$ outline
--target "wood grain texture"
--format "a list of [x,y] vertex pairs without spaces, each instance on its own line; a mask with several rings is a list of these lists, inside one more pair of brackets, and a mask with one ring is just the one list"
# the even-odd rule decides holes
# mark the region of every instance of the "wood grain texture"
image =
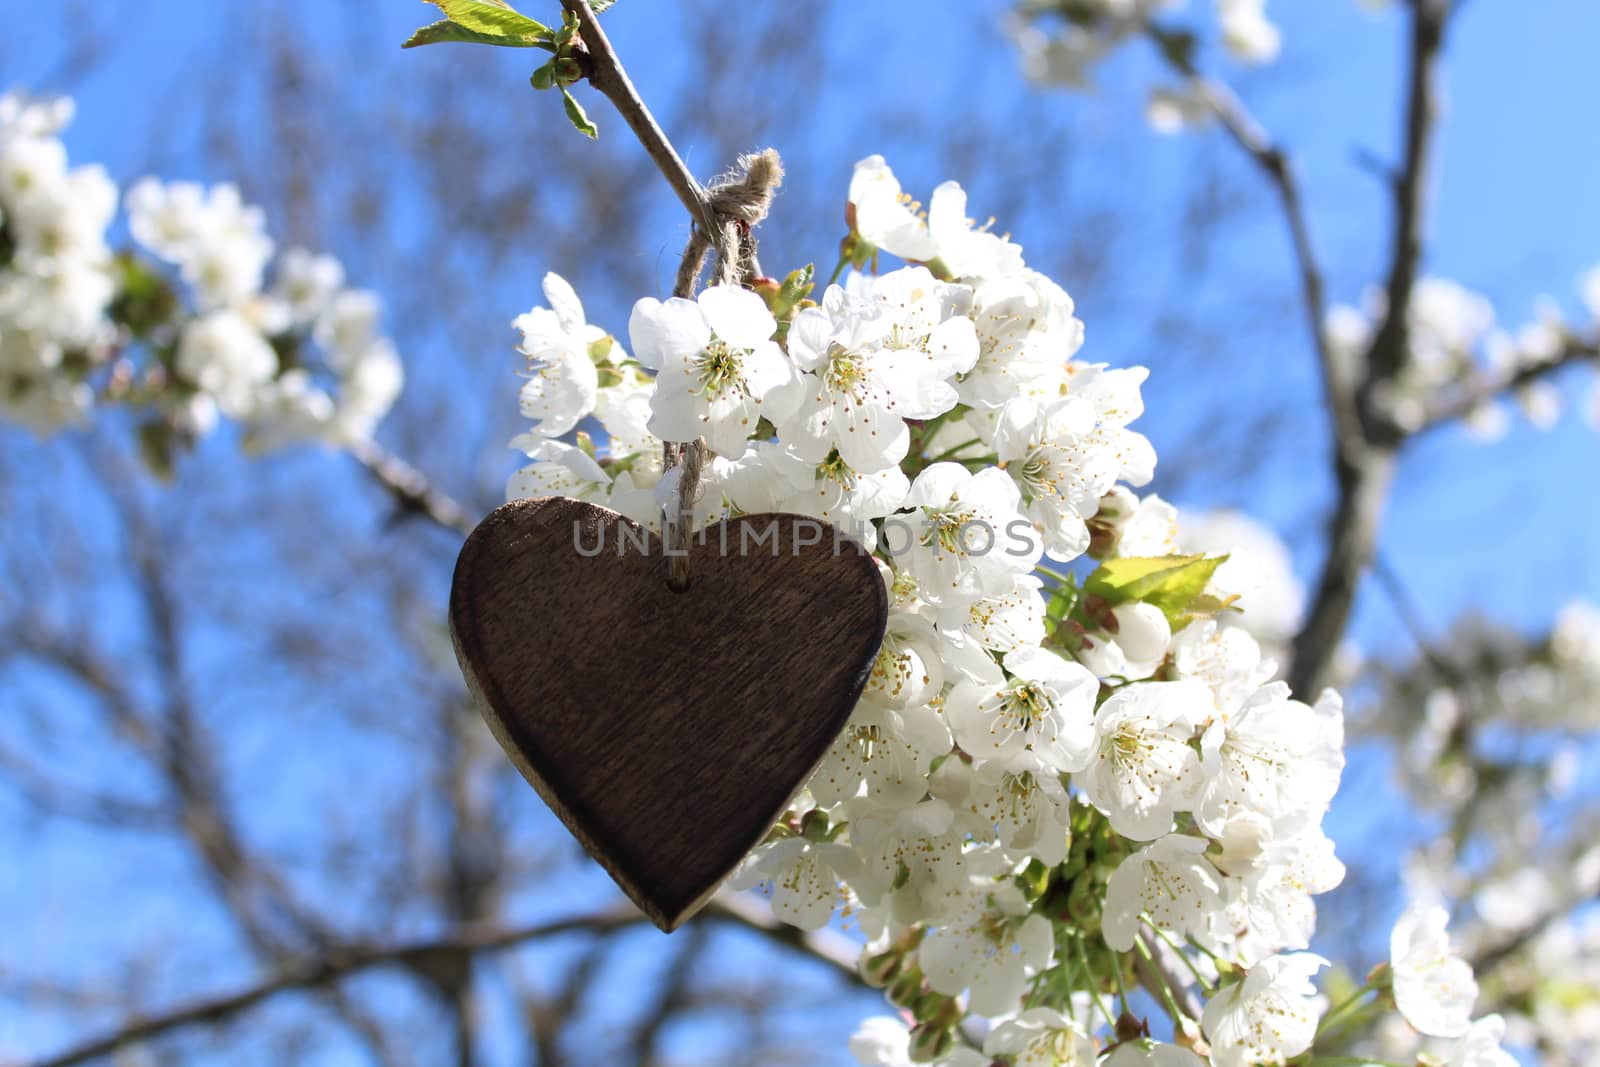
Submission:
[[857,544],[818,520],[792,515],[751,515],[712,526],[690,546],[691,586],[681,594],[670,591],[660,540],[609,509],[562,497],[510,502],[492,513],[470,534],[457,561],[449,615],[458,661],[479,708],[512,761],[585,847],[650,919],[669,932],[699,908],[785,809],[842,730],[869,675],[887,623],[886,596],[874,562]]

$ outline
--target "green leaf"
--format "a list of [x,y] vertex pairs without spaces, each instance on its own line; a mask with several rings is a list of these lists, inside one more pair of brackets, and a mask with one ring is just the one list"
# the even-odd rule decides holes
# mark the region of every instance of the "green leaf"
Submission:
[[590,7],[597,14],[603,13],[615,4],[616,0],[591,0]]
[[582,106],[568,89],[564,85],[561,89],[566,114],[575,129],[591,139],[598,139],[598,129],[588,117]]
[[1084,593],[1102,598],[1112,606],[1138,601],[1150,603],[1160,608],[1175,629],[1187,622],[1191,606],[1201,597],[1214,572],[1228,556],[1174,555],[1165,557],[1116,559],[1104,562],[1085,582]]
[[478,32],[446,19],[418,29],[407,41],[402,44],[402,48],[411,48],[440,43],[474,43],[510,47],[537,47],[541,42],[537,40],[518,38],[510,38]]
[[511,47],[555,47],[550,29],[543,24],[519,13],[502,0],[426,0],[443,10],[447,18],[420,29],[401,46],[409,48],[438,43],[472,43]]
[[499,38],[549,37],[551,33],[549,27],[516,11],[502,0],[427,0],[443,10],[448,19],[467,29]]

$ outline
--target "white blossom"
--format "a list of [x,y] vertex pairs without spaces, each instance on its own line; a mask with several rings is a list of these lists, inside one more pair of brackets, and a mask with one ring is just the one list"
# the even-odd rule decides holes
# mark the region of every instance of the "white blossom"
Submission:
[[1211,917],[1224,906],[1224,891],[1221,877],[1204,855],[1209,843],[1205,839],[1170,833],[1123,860],[1109,879],[1101,927],[1108,947],[1123,952],[1133,949],[1142,915],[1155,925],[1183,936],[1203,934]]
[[988,1057],[1004,1056],[1013,1067],[1094,1067],[1098,1055],[1093,1044],[1077,1023],[1055,1009],[1040,1007],[1029,1009],[1010,1019],[998,1023],[984,1041],[983,1052]]
[[796,380],[794,369],[772,338],[777,325],[762,299],[751,291],[729,286],[714,286],[703,291],[696,300],[644,298],[635,305],[628,329],[635,354],[642,365],[657,373],[649,431],[662,440],[688,441],[702,435],[714,451],[737,456],[763,416],[778,421],[792,410]]
[[1492,1014],[1476,1021],[1445,1051],[1440,1067],[1517,1067],[1516,1060],[1500,1047],[1505,1035],[1505,1022],[1499,1014]]
[[946,713],[956,738],[964,750],[980,758],[998,760],[1012,770],[1040,770],[1048,774],[1080,770],[1088,763],[1095,737],[1094,706],[1099,682],[1087,669],[1042,648],[1024,647],[1006,655],[1003,664],[1011,679],[995,686],[964,682],[952,691],[946,701]]
[[233,310],[217,310],[195,319],[186,326],[180,339],[175,362],[176,371],[190,384],[215,398],[219,408],[229,416],[240,417],[250,415],[256,404],[258,389],[273,378],[278,368],[278,358],[271,346],[243,316]]
[[1212,706],[1206,687],[1194,682],[1151,682],[1126,685],[1107,699],[1097,712],[1095,752],[1086,770],[1073,778],[1088,800],[1108,817],[1114,830],[1134,840],[1151,841],[1172,831],[1174,811],[1189,809],[1199,783],[1200,763],[1189,743],[1194,734],[1197,718]]
[[202,310],[236,306],[261,291],[264,269],[273,252],[273,242],[265,233],[265,214],[258,208],[245,203],[237,187],[226,183],[207,188],[184,182],[165,184],[147,177],[134,185],[126,196],[131,228],[134,238],[156,255],[180,267]]
[[815,842],[802,837],[788,837],[761,846],[748,858],[746,871],[734,879],[735,888],[746,887],[756,880],[769,882],[772,888],[771,903],[774,917],[803,930],[817,930],[827,924],[840,897],[839,880],[853,876],[860,867],[855,855],[847,846],[827,841]]
[[1224,44],[1233,55],[1252,64],[1269,62],[1277,56],[1281,44],[1279,31],[1265,16],[1265,0],[1217,0],[1218,15],[1222,30]]
[[1395,1002],[1402,1015],[1420,1032],[1441,1037],[1459,1037],[1467,1032],[1478,989],[1470,964],[1453,952],[1446,929],[1449,917],[1441,906],[1413,905],[1397,920],[1390,937],[1390,962],[1393,969]]
[[604,503],[610,482],[603,469],[588,455],[575,446],[530,433],[514,438],[511,446],[521,449],[533,462],[521,468],[509,478],[506,497],[513,500],[551,496],[561,496]]
[[903,504],[915,513],[902,527],[902,543],[885,546],[918,582],[926,599],[937,605],[956,604],[964,606],[1010,588],[1016,575],[1032,572],[1043,550],[1031,535],[1032,527],[1020,513],[1020,494],[1004,471],[991,467],[975,475],[960,464],[943,462],[930,465],[916,477]]
[[1099,1067],[1205,1067],[1205,1061],[1191,1051],[1180,1046],[1139,1040],[1117,1046],[1101,1063]]
[[1317,994],[1311,979],[1329,961],[1308,952],[1269,957],[1252,967],[1242,979],[1216,992],[1204,1007],[1201,1024],[1210,1045],[1212,1067],[1247,1067],[1254,1064],[1281,1063],[1311,1047],[1318,1020]]
[[520,392],[521,414],[537,422],[536,432],[555,438],[571,431],[581,419],[592,413],[596,405],[599,381],[591,347],[598,347],[608,354],[612,346],[604,331],[587,323],[581,302],[572,287],[558,275],[549,273],[542,284],[549,307],[536,307],[517,318],[512,325],[522,333],[521,351],[530,359],[529,375]]
[[1194,813],[1197,824],[1208,834],[1217,835],[1230,815],[1249,811],[1277,821],[1311,810],[1320,813],[1335,794],[1343,767],[1342,731],[1333,732],[1324,716],[1338,713],[1330,705],[1321,712],[1289,697],[1288,686],[1280,682],[1261,688],[1231,713],[1215,716],[1201,737],[1203,780],[1196,795]]
[[898,710],[866,700],[859,705],[810,780],[810,791],[822,805],[830,806],[858,796],[865,785],[864,798],[875,806],[905,808],[922,800],[927,791],[927,774],[931,760],[950,751],[950,732],[941,715],[925,705],[912,705]]
[[1065,858],[1071,802],[1058,777],[1029,770],[1013,771],[1000,762],[986,761],[973,766],[955,757],[946,760],[930,778],[930,787],[935,797],[951,805],[963,827],[978,841],[997,841],[1006,849],[1023,852],[1050,866],[1059,863]]
[[917,954],[931,989],[951,996],[970,989],[970,1010],[982,1015],[999,1015],[1012,1009],[1025,990],[1029,976],[1049,965],[1053,955],[1053,932],[1048,918],[1032,912],[1013,882],[980,876],[972,878],[955,916],[942,923],[925,938]]

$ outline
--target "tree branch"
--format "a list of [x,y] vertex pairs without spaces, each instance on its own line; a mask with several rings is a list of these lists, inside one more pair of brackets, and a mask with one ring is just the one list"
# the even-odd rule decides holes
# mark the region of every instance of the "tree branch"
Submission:
[[1271,136],[1227,85],[1202,73],[1171,32],[1149,22],[1145,29],[1172,70],[1192,82],[1230,139],[1262,173],[1275,190],[1291,240],[1306,323],[1320,367],[1325,401],[1333,424],[1334,446],[1339,454],[1358,446],[1361,438],[1352,385],[1346,381],[1347,369],[1340,365],[1325,332],[1327,305],[1325,278],[1315,249],[1297,176],[1290,156]]
[[763,900],[745,895],[724,892],[715,898],[701,913],[708,919],[723,921],[753,931],[814,958],[857,985],[866,985],[856,966],[861,946],[842,934],[826,929],[808,932],[784,924],[775,919]]
[[[530,941],[576,932],[602,934],[641,923],[644,917],[630,906],[603,913],[517,927],[467,928],[445,938],[390,946],[350,946],[327,951],[314,960],[286,967],[276,976],[234,993],[208,998],[174,1010],[130,1021],[114,1032],[33,1064],[37,1067],[73,1067],[140,1042],[147,1041],[190,1026],[222,1023],[280,993],[311,990],[334,984],[354,974],[385,966],[403,967],[412,972],[431,969],[478,954],[502,951]],[[702,922],[723,922],[755,932],[817,959],[856,984],[864,984],[854,965],[859,946],[841,935],[824,931],[808,933],[777,923],[755,899],[730,894],[719,897],[706,908]]]
[[[1412,293],[1422,257],[1426,193],[1432,167],[1434,137],[1439,111],[1439,64],[1450,7],[1439,0],[1409,0],[1412,9],[1408,87],[1402,167],[1394,184],[1395,214],[1389,267],[1385,289],[1388,302],[1384,319],[1374,338],[1368,357],[1368,375],[1363,387],[1368,394],[1376,387],[1393,380],[1410,357],[1408,321]],[[1362,402],[1370,403],[1370,394]]]
[[1421,420],[1409,436],[1413,438],[1421,436],[1452,422],[1465,418],[1482,406],[1567,366],[1593,360],[1600,367],[1600,339],[1569,338],[1559,350],[1541,358],[1520,363],[1513,368],[1494,376],[1475,380],[1458,391],[1440,395],[1426,408]]
[[1367,354],[1363,377],[1353,397],[1361,436],[1336,452],[1334,459],[1337,498],[1329,524],[1328,547],[1307,617],[1294,641],[1289,683],[1298,694],[1311,695],[1323,684],[1333,656],[1344,635],[1360,582],[1376,551],[1382,517],[1403,436],[1392,431],[1392,419],[1379,412],[1377,400],[1409,360],[1411,298],[1421,260],[1426,195],[1438,109],[1438,66],[1450,9],[1437,0],[1411,0],[1412,24],[1403,160],[1395,185],[1396,208],[1387,285],[1388,307]]
[[581,39],[587,53],[584,71],[588,81],[609,100],[628,125],[696,224],[713,241],[720,240],[720,226],[706,191],[689,170],[637,92],[587,0],[562,0],[562,7],[573,14],[579,23]]
[[348,451],[394,499],[401,516],[420,516],[442,528],[470,535],[474,522],[454,499],[434,488],[425,474],[405,461],[389,453],[373,441],[354,443]]
[[313,989],[335,983],[357,973],[383,966],[421,967],[440,958],[454,959],[512,948],[529,941],[573,932],[604,933],[641,922],[643,917],[631,907],[623,910],[518,927],[464,930],[440,939],[383,947],[352,947],[323,955],[320,959],[287,968],[275,977],[235,993],[199,1001],[185,1007],[131,1021],[114,1032],[35,1063],[33,1067],[71,1067],[186,1027],[221,1023],[275,995],[286,992]]

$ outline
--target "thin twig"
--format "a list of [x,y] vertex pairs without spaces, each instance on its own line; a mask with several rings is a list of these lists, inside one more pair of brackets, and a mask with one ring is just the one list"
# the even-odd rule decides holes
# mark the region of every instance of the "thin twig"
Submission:
[[1434,649],[1429,639],[1420,609],[1397,570],[1391,566],[1382,552],[1375,552],[1372,566],[1374,575],[1389,597],[1402,624],[1409,632],[1420,653],[1442,682],[1459,690],[1463,690],[1468,683],[1463,671]]
[[1475,381],[1458,391],[1442,395],[1427,407],[1421,420],[1408,436],[1414,438],[1466,417],[1485,405],[1572,364],[1591,361],[1600,366],[1600,339],[1585,340],[1573,338],[1556,351],[1540,358],[1520,363],[1507,372]]
[[837,973],[858,985],[866,984],[855,966],[862,946],[842,934],[826,929],[808,932],[783,924],[773,917],[767,904],[758,898],[732,893],[724,893],[717,896],[701,913],[708,919],[724,921],[764,935],[769,939],[799,950],[832,968]]
[[466,534],[471,532],[474,524],[463,508],[451,497],[434,488],[426,475],[413,466],[383,449],[373,441],[355,443],[348,451],[394,499],[402,516],[416,516],[424,518],[443,528]]
[[363,971],[385,966],[418,966],[431,959],[501,951],[533,940],[573,932],[604,933],[642,921],[642,916],[630,908],[614,912],[509,928],[492,928],[462,931],[444,938],[385,947],[354,947],[325,954],[302,965],[289,968],[270,979],[235,993],[203,1000],[172,1011],[129,1022],[114,1032],[35,1063],[33,1067],[70,1067],[189,1026],[220,1023],[280,993],[323,987]]
[[1326,335],[1327,302],[1325,277],[1314,246],[1307,214],[1292,159],[1226,84],[1201,72],[1183,48],[1177,47],[1169,32],[1150,22],[1145,29],[1173,70],[1194,84],[1228,136],[1264,175],[1276,192],[1292,244],[1306,322],[1320,366],[1326,402],[1334,428],[1334,448],[1341,452],[1359,444],[1361,436],[1351,387]]
[[705,190],[689,170],[641,98],[621,64],[609,40],[587,0],[562,0],[562,6],[577,18],[588,61],[584,64],[587,80],[610,101],[628,125],[697,225],[714,240],[720,238],[718,220]]

